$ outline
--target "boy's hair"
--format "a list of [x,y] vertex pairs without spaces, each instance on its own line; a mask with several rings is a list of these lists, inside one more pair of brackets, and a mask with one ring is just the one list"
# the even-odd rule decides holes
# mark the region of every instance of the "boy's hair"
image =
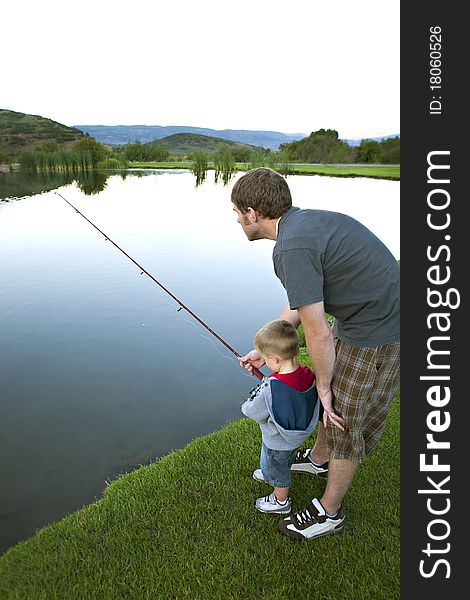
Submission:
[[264,355],[275,354],[284,359],[294,358],[298,354],[299,348],[299,338],[296,328],[289,322],[285,320],[272,320],[263,326],[255,335],[254,344],[256,350]]
[[242,213],[246,213],[250,207],[259,212],[262,217],[273,219],[281,217],[292,205],[292,200],[290,190],[286,181],[283,176],[271,169],[267,168],[257,168],[249,171],[238,180],[233,187],[231,195],[231,199],[233,203]]

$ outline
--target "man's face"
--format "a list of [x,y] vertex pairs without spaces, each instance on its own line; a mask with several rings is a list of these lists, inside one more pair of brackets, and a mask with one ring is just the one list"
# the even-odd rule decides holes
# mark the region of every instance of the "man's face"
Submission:
[[237,221],[241,226],[248,240],[252,241],[260,239],[264,239],[264,234],[261,229],[259,224],[251,219],[250,220],[249,212],[243,214],[233,203],[233,209],[237,216]]

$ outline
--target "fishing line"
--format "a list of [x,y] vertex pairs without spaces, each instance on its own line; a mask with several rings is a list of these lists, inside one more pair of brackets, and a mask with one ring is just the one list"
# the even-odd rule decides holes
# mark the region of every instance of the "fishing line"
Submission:
[[[217,353],[224,358],[232,362],[235,366],[239,367],[239,363],[235,359],[221,351],[220,347],[216,344],[213,338],[205,335],[200,331],[195,323],[187,318],[186,318],[184,314],[181,317],[183,321],[184,321],[193,327],[198,336],[203,339],[209,341],[214,348]],[[163,299],[162,298],[162,302],[174,310],[175,305]],[[244,376],[250,378],[251,376],[245,369],[241,372]],[[179,312],[182,310],[181,307],[176,310]]]
[[[63,196],[58,192],[54,192],[62,199],[102,235],[105,239],[105,240],[110,242],[133,263],[141,270],[141,275],[145,274],[171,297],[180,307],[178,312],[183,309],[187,312],[208,331],[213,336],[229,350],[233,354],[238,358],[242,356],[233,348],[218,334],[206,323],[199,317],[177,297],[148,271],[99,228]],[[263,378],[263,375],[257,368],[253,367],[252,374],[260,380]]]
[[[183,321],[190,325],[194,328],[196,334],[201,338],[205,340],[209,341],[219,355],[226,359],[230,360],[234,365],[239,366],[239,364],[235,359],[221,351],[219,347],[215,343],[214,339],[205,335],[200,331],[195,323],[187,318],[186,318],[184,314],[181,317]],[[168,306],[174,311],[175,305],[163,299],[162,298],[162,302]],[[244,369],[243,374],[249,378],[250,376]],[[182,310],[180,306],[177,310],[178,313]]]
[[[224,358],[232,362],[234,365],[239,366],[239,363],[236,362],[234,358],[222,352],[216,344],[213,339],[206,336],[200,331],[197,328],[196,324],[188,319],[183,315],[182,319],[193,327],[198,335],[202,338],[210,342],[218,354]],[[250,377],[248,373],[243,370],[243,375]]]
[[[184,314],[181,317],[183,321],[187,323],[193,327],[197,335],[203,339],[209,341],[212,345],[219,355],[229,360],[238,367],[238,364],[235,359],[228,355],[222,352],[213,339],[205,335],[200,331],[195,323],[187,318],[186,318]],[[175,305],[167,301],[162,298],[162,303],[167,305],[173,310],[175,309]],[[180,312],[183,308],[179,307],[176,312]],[[244,373],[245,375],[250,376]]]

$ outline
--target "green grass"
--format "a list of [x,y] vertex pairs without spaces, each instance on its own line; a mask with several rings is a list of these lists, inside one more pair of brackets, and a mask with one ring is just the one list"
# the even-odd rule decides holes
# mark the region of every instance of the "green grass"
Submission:
[[341,166],[317,165],[300,165],[290,164],[291,170],[296,174],[317,174],[334,176],[357,177],[365,176],[386,179],[400,179],[400,166],[390,165],[382,166],[373,165]]
[[[298,165],[294,163],[289,163],[289,169],[292,174],[319,175],[353,177],[370,177],[383,179],[400,180],[400,166],[396,166],[392,165],[388,166],[367,165],[347,166],[311,165]],[[129,165],[132,168],[148,168],[161,169],[184,168],[191,169],[193,162],[189,161],[179,162],[174,161],[172,162],[136,162]],[[249,168],[246,163],[236,163],[236,169],[243,171]],[[209,162],[209,170],[214,168],[213,163]],[[284,165],[278,166],[282,170]]]
[[152,169],[176,169],[178,168],[191,169],[194,161],[180,161],[182,162],[174,161],[166,161],[164,162],[132,162],[129,164],[129,168],[138,168],[143,169],[147,168]]
[[[254,507],[254,499],[270,491],[269,487],[252,479],[251,471],[259,466],[260,434],[258,425],[249,419],[240,419],[211,434],[198,439],[149,466],[142,467],[112,482],[102,499],[39,531],[31,539],[12,548],[0,558],[0,595],[1,599],[62,600],[122,599],[151,600],[255,599],[338,600],[356,599],[391,600],[399,598],[399,396],[393,403],[386,430],[378,448],[360,468],[345,500],[347,524],[342,533],[312,541],[295,541],[277,533],[278,516],[259,514]],[[294,473],[291,491],[294,511],[300,509],[315,496],[321,496],[325,483],[322,479]]]

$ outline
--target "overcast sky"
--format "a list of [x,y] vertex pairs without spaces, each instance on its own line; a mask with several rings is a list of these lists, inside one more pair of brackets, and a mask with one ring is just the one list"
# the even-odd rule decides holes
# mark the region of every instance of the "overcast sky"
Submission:
[[276,130],[286,133],[309,133],[321,128],[337,129],[341,138],[361,138],[400,133],[399,96],[399,34],[400,0],[381,2],[374,0],[295,0],[238,0],[232,3],[215,0],[140,0],[134,3],[121,0],[82,0],[73,3],[55,0],[18,0],[2,4],[0,46],[2,61],[1,67],[0,108],[41,115],[67,125],[104,124],[188,125],[218,129]]

